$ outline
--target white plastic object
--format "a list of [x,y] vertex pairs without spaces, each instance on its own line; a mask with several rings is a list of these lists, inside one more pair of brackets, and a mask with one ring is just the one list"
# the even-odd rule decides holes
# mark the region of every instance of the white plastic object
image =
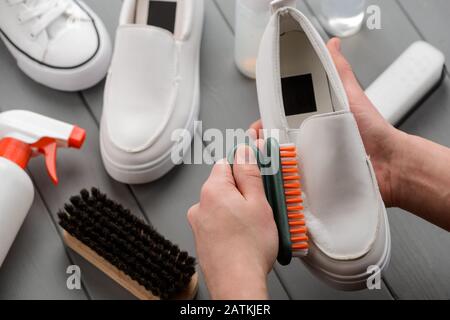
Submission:
[[0,266],[1,266],[33,202],[34,194],[33,183],[24,170],[32,156],[44,155],[48,173],[55,185],[58,181],[56,171],[56,153],[58,147],[67,147],[80,148],[84,142],[86,135],[84,130],[76,126],[59,121],[27,111],[17,110],[0,113]]
[[441,80],[445,62],[445,57],[443,53],[428,43],[423,41],[418,41],[414,43],[367,88],[366,93],[369,98],[385,118],[392,124],[397,124],[413,107],[417,105],[422,98]]
[[317,15],[321,24],[329,34],[340,37],[347,37],[355,34],[360,31],[361,28],[364,21],[366,0],[314,0],[312,3],[313,9]]
[[34,196],[34,190],[31,180],[23,169],[13,162],[7,159],[0,157],[0,268],[6,256],[32,204]]
[[68,147],[69,139],[75,127],[74,125],[69,124],[31,112],[23,110],[13,110],[0,113],[0,139],[7,137],[16,139],[29,144],[35,143],[45,137],[50,137],[54,138],[59,146],[64,147]]
[[267,24],[271,15],[272,9],[276,9],[282,6],[295,6],[297,0],[236,0],[235,27],[235,62],[239,70],[245,75],[250,78],[255,79],[256,77],[255,73],[257,56],[259,48],[259,44]]

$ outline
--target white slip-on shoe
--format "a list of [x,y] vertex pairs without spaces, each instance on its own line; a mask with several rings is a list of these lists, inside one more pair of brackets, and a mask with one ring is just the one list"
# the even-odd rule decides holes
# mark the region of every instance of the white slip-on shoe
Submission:
[[203,0],[154,1],[144,0],[124,0],[116,40],[112,63],[107,79],[104,98],[104,106],[101,124],[100,141],[102,156],[107,171],[115,179],[121,182],[133,184],[147,183],[160,178],[175,166],[171,155],[174,148],[181,149],[185,152],[190,148],[191,139],[182,139],[182,147],[176,142],[180,137],[173,135],[184,130],[194,136],[194,123],[199,117],[200,92],[199,83],[200,48],[203,24],[204,6]]
[[54,89],[66,91],[79,91],[93,86],[103,79],[107,72],[111,58],[112,50],[109,36],[102,22],[94,12],[81,1],[69,0],[0,0],[0,37],[16,60],[19,67],[24,73],[37,82]]
[[304,209],[310,242],[310,253],[302,260],[314,274],[335,287],[344,290],[356,290],[365,288],[367,279],[372,279],[387,266],[390,256],[390,231],[385,207],[380,194],[375,174],[370,159],[367,155],[343,86],[331,57],[324,42],[307,18],[296,9],[289,7],[275,9],[261,42],[257,65],[257,84],[259,103],[264,129],[278,130],[280,143],[295,143],[298,149],[303,189]]

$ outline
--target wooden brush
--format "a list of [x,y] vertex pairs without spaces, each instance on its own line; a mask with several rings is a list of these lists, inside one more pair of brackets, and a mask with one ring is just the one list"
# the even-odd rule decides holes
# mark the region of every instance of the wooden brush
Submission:
[[109,199],[97,189],[93,188],[90,194],[87,190],[81,191],[80,195],[71,198],[69,203],[58,214],[60,226],[64,229],[64,239],[67,246],[82,256],[139,299],[145,300],[178,299],[188,300],[194,298],[198,289],[198,276],[195,270],[195,259],[167,240],[153,228],[135,216],[121,205]]

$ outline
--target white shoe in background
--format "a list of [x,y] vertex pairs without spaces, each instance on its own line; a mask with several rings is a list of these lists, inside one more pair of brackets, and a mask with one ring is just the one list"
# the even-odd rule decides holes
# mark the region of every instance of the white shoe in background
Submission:
[[160,178],[176,165],[171,158],[173,148],[189,150],[191,139],[185,139],[182,147],[174,141],[173,133],[179,129],[186,129],[193,137],[194,121],[198,119],[200,94],[199,82],[200,49],[202,33],[204,9],[203,0],[154,1],[144,0],[124,0],[119,26],[117,32],[112,64],[107,79],[104,96],[104,104],[100,134],[100,144],[103,161],[108,172],[112,177],[120,182],[134,184],[146,183]]
[[103,79],[109,67],[111,56],[111,46],[110,39],[102,22],[82,1],[68,0],[0,0],[0,37],[16,60],[20,69],[32,79],[48,87],[65,91],[78,91],[91,87]]
[[299,154],[306,222],[310,239],[309,255],[301,260],[320,278],[340,289],[353,290],[366,288],[366,280],[376,272],[380,272],[388,265],[391,245],[388,219],[371,162],[366,153],[354,116],[350,110],[345,90],[325,44],[307,18],[295,8],[283,7],[274,12],[261,41],[257,65],[257,84],[259,104],[264,129],[279,129],[281,144],[295,143]]

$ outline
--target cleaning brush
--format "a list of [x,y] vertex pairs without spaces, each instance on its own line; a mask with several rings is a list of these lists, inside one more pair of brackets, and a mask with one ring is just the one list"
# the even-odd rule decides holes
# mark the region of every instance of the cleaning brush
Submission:
[[[270,138],[265,141],[264,154],[253,145],[249,145],[256,154],[257,163],[262,173],[262,178],[266,197],[272,209],[275,221],[277,226],[279,239],[278,262],[283,265],[288,265],[293,257],[302,257],[307,255],[309,246],[305,219],[301,186],[301,178],[298,164],[296,148],[294,144],[284,144],[280,146],[276,139]],[[233,165],[236,147],[229,157],[228,162]]]
[[163,237],[152,227],[135,216],[121,205],[111,200],[97,189],[92,187],[91,192],[83,189],[79,195],[70,198],[70,200],[58,214],[60,226],[64,229],[64,238],[66,245],[79,254],[137,297],[146,300],[169,299],[193,299],[198,289],[198,278],[195,268],[195,259]]

